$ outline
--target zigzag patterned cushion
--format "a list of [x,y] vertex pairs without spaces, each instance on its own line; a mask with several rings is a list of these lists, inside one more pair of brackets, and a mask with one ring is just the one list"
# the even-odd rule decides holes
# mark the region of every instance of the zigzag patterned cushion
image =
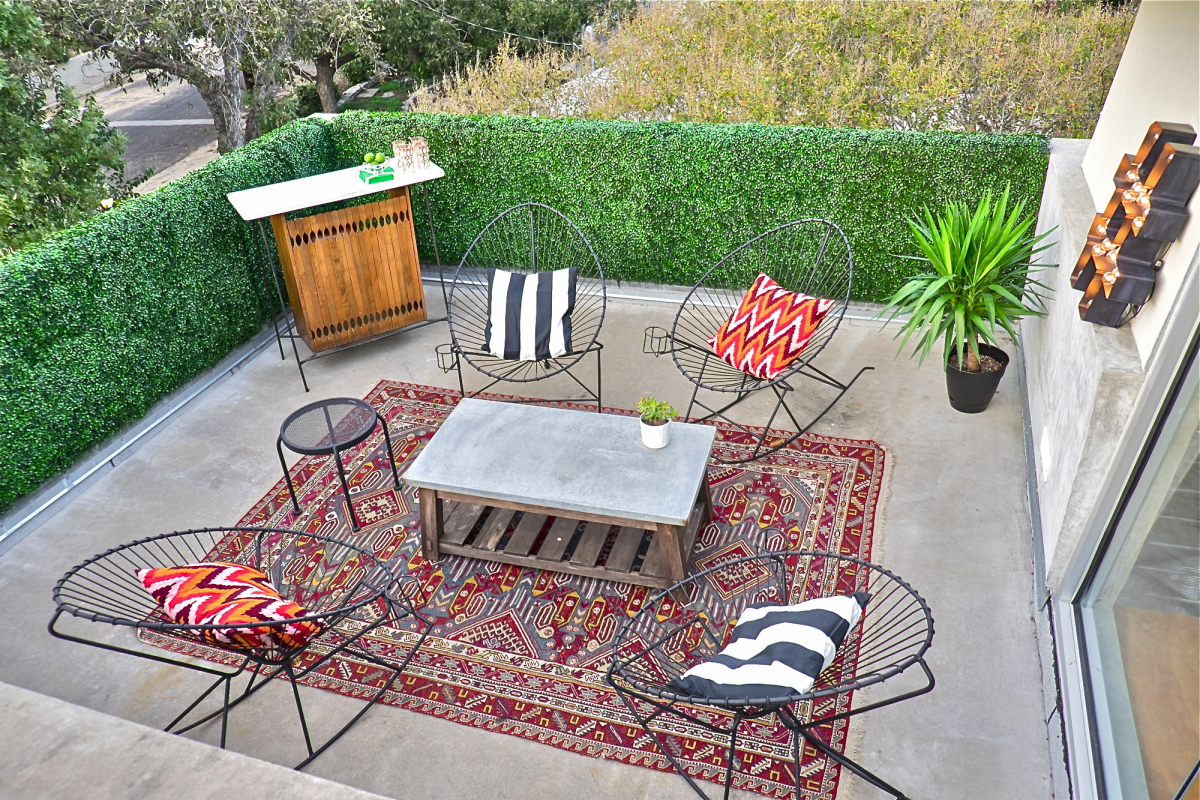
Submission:
[[[206,562],[191,565],[137,570],[137,577],[170,618],[178,624],[230,624],[287,620],[310,615],[304,607],[280,595],[261,571],[247,566],[221,562]],[[301,647],[325,628],[319,621],[304,621],[280,626],[225,629],[218,628],[199,631],[200,638],[208,644],[239,648],[291,649]]]
[[726,647],[710,660],[694,666],[667,685],[673,691],[694,697],[750,700],[806,693],[811,689],[816,679],[831,663],[849,631],[857,625],[871,595],[863,593],[816,599],[789,606],[750,606],[743,611]]
[[776,377],[798,358],[821,321],[836,301],[816,298],[784,289],[761,271],[735,311],[706,342],[720,358],[740,370],[760,379],[770,380]]

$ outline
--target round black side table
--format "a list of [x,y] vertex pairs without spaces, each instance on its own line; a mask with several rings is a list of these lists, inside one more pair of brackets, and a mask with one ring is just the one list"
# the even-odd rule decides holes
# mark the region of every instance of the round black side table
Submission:
[[308,404],[289,415],[282,424],[277,442],[277,450],[295,511],[299,515],[300,509],[287,465],[281,448],[285,445],[294,452],[303,455],[333,455],[349,512],[353,529],[357,532],[360,528],[352,503],[340,453],[363,442],[374,430],[377,423],[383,428],[387,452],[396,487],[400,488],[387,423],[369,403],[353,398],[328,398]]

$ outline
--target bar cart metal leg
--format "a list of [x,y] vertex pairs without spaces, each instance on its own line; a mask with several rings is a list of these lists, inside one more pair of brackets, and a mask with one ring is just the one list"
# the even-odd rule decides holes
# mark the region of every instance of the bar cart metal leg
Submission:
[[444,311],[447,316],[449,315],[449,303],[444,281],[443,271],[437,239],[432,217],[431,207],[428,184],[422,182],[423,197],[427,215],[427,220],[429,228],[435,256],[435,262],[438,270],[439,282],[444,303]]
[[[278,282],[269,256],[270,246],[266,238],[261,218],[257,223],[260,239],[263,247],[263,251],[259,260],[260,277],[263,281],[263,286],[280,354],[282,360],[286,360],[275,310],[275,301],[280,300],[281,304],[280,313],[286,317],[286,307],[282,306],[282,302],[278,295]],[[267,280],[268,276],[275,282],[276,298],[272,299],[270,287]]]
[[294,316],[289,318],[288,310],[278,278],[269,260],[270,247],[266,237],[264,221],[260,218],[257,222],[264,245],[264,265],[272,280],[280,309],[280,315],[284,323],[283,333],[275,322],[274,311],[274,305],[271,306],[272,320],[281,354],[281,359],[285,359],[281,340],[284,336],[290,339],[294,356],[295,356],[306,393],[309,389],[296,343],[299,334],[295,330],[295,323]]

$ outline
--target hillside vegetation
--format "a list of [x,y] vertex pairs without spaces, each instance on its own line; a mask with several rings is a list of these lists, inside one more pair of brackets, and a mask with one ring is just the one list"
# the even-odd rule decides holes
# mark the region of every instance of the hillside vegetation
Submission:
[[682,2],[643,3],[631,20],[597,25],[580,50],[548,49],[522,56],[515,47],[503,46],[492,60],[470,65],[413,96],[412,110],[465,113],[711,122],[741,122],[838,127],[1029,133],[1088,138],[1092,131],[1136,13],[1136,4],[1112,9],[1097,3],[1040,3],[975,0],[956,2],[817,0],[794,2]]

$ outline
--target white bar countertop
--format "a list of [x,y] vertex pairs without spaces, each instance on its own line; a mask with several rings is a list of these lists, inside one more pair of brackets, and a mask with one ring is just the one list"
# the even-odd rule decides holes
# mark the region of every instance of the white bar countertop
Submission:
[[242,218],[249,221],[310,207],[354,198],[444,177],[444,169],[432,163],[427,169],[395,173],[395,179],[370,185],[359,178],[359,166],[274,184],[228,193],[227,197]]

